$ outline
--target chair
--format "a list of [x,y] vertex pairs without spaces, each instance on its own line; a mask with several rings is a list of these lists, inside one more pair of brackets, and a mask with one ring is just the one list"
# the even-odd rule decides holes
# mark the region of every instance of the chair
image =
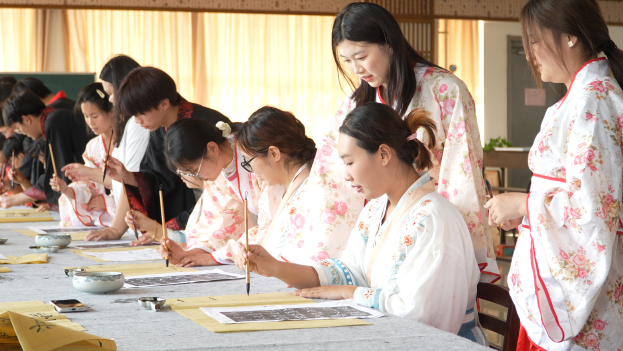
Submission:
[[504,286],[480,282],[477,287],[477,298],[483,300],[508,308],[506,320],[481,312],[478,312],[479,321],[482,328],[489,330],[504,337],[503,345],[498,345],[490,342],[490,348],[502,351],[515,351],[517,346],[518,337],[520,328],[520,322],[514,305],[509,293],[509,289]]

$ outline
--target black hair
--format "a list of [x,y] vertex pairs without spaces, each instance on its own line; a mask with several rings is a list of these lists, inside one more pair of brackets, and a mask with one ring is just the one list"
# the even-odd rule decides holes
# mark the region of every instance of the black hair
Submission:
[[[371,3],[358,2],[349,4],[334,20],[332,32],[332,47],[334,60],[336,64],[338,73],[346,80],[351,88],[355,89],[355,84],[346,72],[339,59],[338,46],[343,40],[381,45],[386,45],[391,49],[389,69],[389,80],[387,89],[388,103],[393,106],[397,101],[397,113],[402,116],[407,112],[411,101],[415,93],[417,84],[414,71],[414,64],[419,63],[440,68],[423,57],[409,44],[398,23],[391,13],[381,6]],[[357,106],[367,102],[374,102],[376,98],[376,90],[363,80],[360,80],[360,86],[353,92],[352,96]]]
[[[109,95],[105,92],[103,88],[102,83],[96,82],[98,83],[92,83],[82,88],[78,95],[78,99],[75,105],[75,110],[74,112],[76,116],[83,116],[81,108],[81,104],[88,102],[95,104],[101,112],[109,113],[113,109],[113,105],[109,102]],[[86,130],[91,131],[88,125]]]
[[31,115],[36,117],[40,116],[43,111],[46,107],[40,98],[32,92],[28,90],[26,90],[10,96],[5,103],[3,110],[3,118],[5,125],[10,127],[16,123],[22,123],[22,116],[27,115]]
[[180,102],[180,98],[174,81],[166,72],[154,67],[140,67],[135,69],[126,76],[120,86],[119,94],[116,98],[121,113],[128,115],[138,115],[143,114],[157,108],[163,100],[168,99],[171,106],[178,106]]
[[15,136],[12,137],[7,139],[2,148],[2,152],[5,159],[8,160],[11,158],[13,151],[16,156],[24,153],[23,139]]
[[[113,86],[113,94],[118,97],[119,88],[124,78],[134,69],[140,67],[140,64],[130,57],[125,55],[117,55],[107,62],[102,69],[99,77],[100,79],[109,83]],[[116,105],[114,110],[115,132],[117,136],[115,143],[117,147],[123,136],[126,124],[131,115],[122,115],[119,109]]]
[[4,134],[0,134],[0,150],[3,149],[4,145],[7,140],[6,136]]
[[612,40],[609,34],[609,30],[597,1],[593,0],[529,0],[523,8],[520,17],[520,22],[522,26],[522,36],[524,49],[537,84],[540,88],[542,83],[541,78],[530,43],[530,35],[543,37],[543,29],[551,32],[555,41],[555,51],[547,40],[541,41],[558,62],[559,66],[567,71],[569,78],[576,72],[570,72],[562,60],[562,45],[559,39],[562,34],[566,34],[577,37],[582,49],[582,58],[584,62],[596,57],[601,51],[605,54],[613,74],[619,84],[623,84],[623,52]]
[[424,170],[430,168],[432,164],[430,153],[422,142],[416,138],[409,140],[407,139],[419,129],[423,128],[428,135],[430,142],[429,148],[433,149],[435,142],[434,132],[436,128],[434,121],[428,118],[429,113],[418,110],[412,110],[404,121],[396,111],[386,105],[375,103],[366,103],[357,107],[347,115],[338,131],[355,139],[358,146],[370,154],[376,153],[382,144],[387,145],[395,151],[398,158],[405,164],[413,166],[418,170]]
[[14,87],[16,83],[16,81],[14,77],[10,76],[2,76],[4,77],[0,77],[0,105],[10,96]]
[[[219,145],[226,141],[226,138],[222,136],[222,131],[212,124],[204,120],[193,118],[189,118],[176,121],[169,128],[164,139],[164,151],[167,167],[174,171],[178,168],[187,168],[188,165],[198,162],[205,155],[206,145],[210,142],[214,142]],[[239,127],[240,123],[232,123],[230,126],[234,132]]]
[[35,141],[31,141],[28,146],[28,150],[24,150],[33,158],[36,159],[41,155],[45,154],[45,151],[47,147],[47,143],[43,136],[41,137]]
[[311,164],[315,157],[317,149],[314,141],[305,134],[305,126],[291,113],[274,107],[266,106],[259,109],[252,114],[247,121],[242,124],[237,134],[239,144],[241,149],[251,156],[265,156],[270,146],[277,147],[281,153],[289,156],[290,160],[285,164],[287,168],[292,161],[296,160]]
[[36,78],[32,77],[26,77],[16,83],[13,89],[13,94],[21,92],[25,90],[29,90],[36,94],[41,100],[52,94],[52,91],[40,80]]

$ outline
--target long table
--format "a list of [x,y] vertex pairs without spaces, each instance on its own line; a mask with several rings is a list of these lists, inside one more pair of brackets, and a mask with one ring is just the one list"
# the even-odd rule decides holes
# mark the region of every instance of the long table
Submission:
[[[188,284],[163,287],[124,289],[104,295],[96,295],[79,292],[73,288],[71,279],[65,276],[62,267],[92,265],[99,264],[64,249],[56,253],[50,253],[47,264],[1,265],[11,268],[10,273],[0,273],[0,302],[39,300],[46,302],[57,299],[77,299],[89,306],[89,311],[67,314],[71,320],[84,326],[89,333],[115,340],[119,350],[143,351],[150,350],[220,350],[232,348],[257,351],[262,350],[373,350],[407,349],[412,350],[489,350],[479,345],[457,336],[423,324],[391,316],[368,320],[373,325],[348,327],[286,330],[218,334],[209,331],[169,309],[159,312],[143,309],[135,302],[139,296],[156,296],[165,298],[241,294],[246,293],[244,280]],[[28,247],[34,244],[34,239],[11,230],[39,226],[53,226],[59,222],[0,224],[0,236],[9,238],[7,244],[0,246],[0,253],[7,255],[26,255],[32,253]],[[279,280],[252,274],[251,293],[262,293],[291,291]],[[219,266],[223,271],[241,273],[235,266]],[[213,267],[201,267],[197,269],[210,269]]]

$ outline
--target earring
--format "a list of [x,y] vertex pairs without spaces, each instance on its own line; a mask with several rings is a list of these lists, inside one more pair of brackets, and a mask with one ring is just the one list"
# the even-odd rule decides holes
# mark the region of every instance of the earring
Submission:
[[570,48],[574,46],[574,43],[570,40],[568,43],[568,45]]

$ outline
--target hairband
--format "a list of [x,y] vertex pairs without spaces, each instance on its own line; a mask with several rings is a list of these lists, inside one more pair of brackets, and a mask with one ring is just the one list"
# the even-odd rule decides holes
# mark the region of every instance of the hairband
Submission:
[[96,89],[97,94],[103,99],[105,98],[105,94],[101,91],[98,89]]
[[417,133],[414,133],[412,134],[408,137],[407,138],[408,141],[411,141],[417,138]]
[[613,51],[617,49],[618,48],[616,44],[615,44],[613,40],[610,40],[606,45],[606,46],[603,51],[605,52],[603,53],[608,53]]

